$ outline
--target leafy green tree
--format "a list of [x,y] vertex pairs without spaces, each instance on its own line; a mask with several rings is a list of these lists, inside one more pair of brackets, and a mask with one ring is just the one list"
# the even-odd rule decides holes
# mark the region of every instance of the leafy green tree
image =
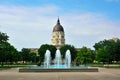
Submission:
[[6,42],[10,39],[7,39],[10,37],[6,35],[8,34],[0,32],[0,43],[5,42]]
[[30,61],[34,62],[35,64],[36,62],[36,53],[32,52],[31,52],[29,56],[30,56]]
[[50,49],[49,48],[49,45],[48,44],[44,44],[43,45],[42,44],[38,50],[38,51],[40,58],[40,62],[43,62],[44,61],[44,57],[46,50]]
[[[110,52],[113,52],[109,50],[112,48],[110,41],[107,40],[104,40],[104,41],[100,41],[101,42],[95,43],[94,47],[96,52],[96,59],[97,61],[105,63],[105,62],[108,62],[108,63],[112,61],[110,61],[111,58],[110,57],[111,56],[111,53]],[[109,62],[108,62],[109,61]]]
[[30,61],[30,50],[25,48],[23,48],[21,52],[22,60],[24,64],[25,60],[26,62]]
[[65,54],[67,50],[70,50],[71,54],[71,60],[74,61],[75,60],[77,51],[76,50],[74,46],[70,45],[65,45],[60,48],[60,49],[62,57],[63,58],[65,58]]
[[113,50],[112,54],[114,54],[114,58],[113,61],[115,61],[119,62],[120,60],[120,40],[118,40],[114,43]]
[[40,61],[43,62],[44,60],[44,56],[46,52],[46,50],[50,50],[52,59],[54,59],[56,50],[56,47],[52,45],[44,44],[42,45],[41,45],[38,51],[38,52],[40,56]]
[[103,64],[109,61],[109,54],[106,49],[99,48],[99,49],[96,53],[96,60],[100,62],[103,62]]
[[0,32],[0,61],[2,66],[3,64],[3,63],[5,60],[5,53],[6,49],[5,51],[6,45],[5,44],[7,43],[8,37],[6,33],[4,33]]
[[18,55],[19,57],[18,52],[14,47],[15,46],[9,45],[6,47],[6,52],[7,56],[6,57],[9,63],[10,61],[11,65],[13,62],[17,62],[18,60]]
[[18,60],[17,59],[18,55],[18,51],[13,47],[15,46],[13,46],[9,43],[7,42],[9,37],[9,36],[6,35],[8,34],[0,32],[0,61],[2,66],[3,64],[3,62],[8,63],[8,62],[12,63],[13,62],[17,62]]
[[119,59],[120,55],[120,40],[115,41],[113,40],[104,40],[102,41],[101,41],[97,43],[95,43],[94,47],[97,54],[96,53],[96,57],[97,61],[105,63],[107,62],[108,63],[112,63],[112,61],[120,61],[120,57]]
[[5,55],[6,49],[5,51],[6,45],[8,42],[7,42],[9,37],[8,37],[6,33],[4,33],[0,32],[0,61],[2,66],[3,64],[4,60],[5,62],[5,57],[6,53]]
[[15,46],[9,45],[11,44],[7,42],[3,42],[1,46],[2,46],[2,49],[0,51],[0,60],[2,63],[3,66],[3,62],[7,62],[5,63],[10,62],[12,65],[13,62],[17,62],[18,60],[18,55],[19,57],[18,52],[14,47]]
[[3,62],[5,62],[6,54],[5,55],[6,52],[5,47],[6,49],[5,43],[1,43],[0,46],[0,61],[2,66],[3,66]]
[[49,45],[49,49],[51,53],[52,60],[55,58],[55,54],[57,49],[55,46],[51,45]]
[[22,57],[22,51],[18,51],[18,61],[22,61],[23,60]]
[[83,47],[78,51],[77,56],[77,64],[85,64],[86,65],[88,63],[93,63],[93,62],[95,58],[95,52],[92,50],[86,47]]

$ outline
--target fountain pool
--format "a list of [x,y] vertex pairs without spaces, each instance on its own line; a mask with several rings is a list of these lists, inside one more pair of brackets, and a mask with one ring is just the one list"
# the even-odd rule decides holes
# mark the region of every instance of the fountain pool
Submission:
[[19,72],[98,72],[98,69],[96,68],[91,68],[87,66],[71,66],[71,55],[70,50],[67,50],[65,54],[65,56],[64,63],[62,60],[60,50],[57,50],[55,55],[54,64],[55,65],[51,65],[51,54],[49,50],[46,50],[46,52],[44,56],[44,65],[40,66],[34,66],[25,68],[19,69]]
[[71,55],[70,50],[67,50],[65,54],[65,60],[63,63],[61,56],[60,50],[57,50],[55,54],[54,65],[50,65],[51,61],[51,56],[49,55],[51,55],[49,50],[46,50],[45,56],[44,59],[44,66],[40,66],[43,68],[70,68],[71,62]]

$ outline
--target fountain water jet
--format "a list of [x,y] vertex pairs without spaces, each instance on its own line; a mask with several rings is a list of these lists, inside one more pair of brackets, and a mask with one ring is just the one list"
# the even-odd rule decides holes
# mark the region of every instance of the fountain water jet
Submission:
[[57,50],[55,56],[54,65],[50,65],[51,61],[51,57],[50,52],[48,49],[45,54],[44,64],[44,68],[70,68],[71,62],[71,55],[70,50],[67,50],[65,54],[65,61],[63,65],[62,62],[60,50]]
[[49,68],[51,61],[51,55],[49,50],[46,50],[44,62],[44,67],[45,67]]
[[36,66],[32,67],[34,66],[25,68],[22,69],[19,69],[19,72],[98,72],[98,68],[89,68],[86,66],[70,66],[71,64],[71,57],[70,50],[67,50],[65,56],[65,64],[62,64],[61,55],[60,51],[58,50],[56,51],[55,64],[54,65],[50,65],[51,61],[51,55],[49,50],[47,50],[45,54],[44,64],[44,68],[43,66],[38,67]]
[[65,56],[65,64],[66,68],[70,68],[71,64],[71,55],[70,50],[67,50]]
[[57,50],[55,56],[55,63],[53,63],[57,66],[55,67],[59,67],[62,63],[61,55],[60,50]]

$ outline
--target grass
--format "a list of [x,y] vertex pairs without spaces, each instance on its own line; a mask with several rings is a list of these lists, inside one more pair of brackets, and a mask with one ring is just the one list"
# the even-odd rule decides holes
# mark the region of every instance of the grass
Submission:
[[90,64],[86,66],[96,67],[105,68],[109,68],[120,69],[120,64],[115,65],[111,64],[104,66],[106,65],[100,64]]
[[3,65],[5,66],[0,66],[0,70],[2,70],[14,68],[27,67],[31,65]]
[[109,68],[120,69],[120,66],[104,66],[104,68]]
[[[114,66],[111,64],[105,66],[102,64],[88,64],[85,66],[98,67],[103,68],[107,68],[111,69],[112,68],[116,69],[120,69],[120,64]],[[19,64],[21,65],[8,65],[0,66],[0,70],[2,70],[14,68],[27,67],[31,66],[33,65],[29,65],[21,64],[23,65]]]

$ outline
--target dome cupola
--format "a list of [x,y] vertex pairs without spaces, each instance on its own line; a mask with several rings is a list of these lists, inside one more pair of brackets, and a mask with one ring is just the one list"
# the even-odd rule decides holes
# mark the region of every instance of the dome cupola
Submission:
[[57,24],[54,26],[53,31],[54,32],[59,31],[64,32],[64,30],[61,24],[60,25],[60,21],[58,17]]

